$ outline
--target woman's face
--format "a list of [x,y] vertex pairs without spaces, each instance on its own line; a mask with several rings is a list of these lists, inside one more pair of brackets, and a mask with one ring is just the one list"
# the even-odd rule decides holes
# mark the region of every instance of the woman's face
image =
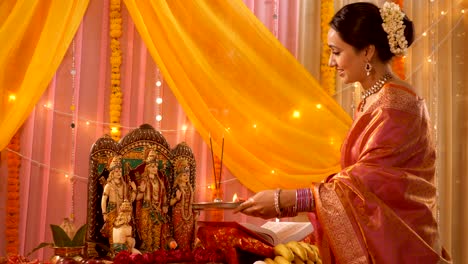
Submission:
[[154,175],[157,174],[158,170],[157,164],[156,163],[152,163],[148,165],[148,167],[149,173]]
[[189,177],[188,173],[184,173],[186,172],[180,174],[180,179],[181,183],[187,183],[189,181]]
[[366,77],[365,66],[366,62],[365,51],[356,51],[353,47],[342,40],[338,33],[334,29],[330,29],[328,33],[328,46],[330,47],[331,51],[329,62],[329,67],[335,67],[337,71],[338,76],[343,79],[343,83],[360,82]]

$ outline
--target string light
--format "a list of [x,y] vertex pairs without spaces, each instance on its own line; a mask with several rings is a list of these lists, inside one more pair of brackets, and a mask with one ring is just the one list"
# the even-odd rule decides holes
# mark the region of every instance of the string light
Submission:
[[279,19],[278,12],[278,2],[279,1],[275,0],[273,2],[273,16],[272,14],[273,22],[273,32],[274,36],[278,39],[278,17]]
[[257,128],[257,124],[253,124],[253,128]]
[[[108,126],[112,124],[108,122],[100,122],[91,120],[83,117],[77,116],[77,120],[80,121],[85,122],[86,125],[94,124],[102,126]],[[44,108],[53,112],[56,114],[64,116],[71,116],[72,114],[54,109],[50,106],[44,104],[43,106]],[[177,133],[184,130],[180,129],[160,129],[159,132],[170,133]],[[126,126],[120,125],[120,127],[126,129],[130,131],[136,129],[140,126]],[[226,128],[227,131],[231,128]],[[192,128],[190,131],[193,130]]]
[[157,122],[156,123],[156,130],[160,131],[161,127],[161,120],[163,119],[162,112],[162,101],[163,103],[162,96],[162,87],[163,89],[161,74],[159,69],[156,65],[156,72],[155,76],[156,82],[155,81],[156,87],[156,116],[155,118]]
[[296,111],[293,112],[293,117],[296,118],[300,118],[300,112],[296,110]]
[[[71,166],[70,171],[73,176],[75,169],[75,158],[76,152],[75,154],[76,144],[76,121],[77,111],[75,111],[75,96],[76,90],[75,83],[77,71],[76,68],[76,58],[75,53],[76,49],[75,42],[75,38],[72,41],[72,58],[70,74],[71,74],[71,89],[72,94],[70,110],[72,111],[71,134],[71,155],[70,162]],[[75,182],[73,177],[69,180],[71,180],[71,199],[70,214],[70,218],[72,222],[74,221],[75,209],[74,210],[75,200]],[[67,178],[70,176],[66,173],[65,177]]]
[[12,102],[16,100],[16,95],[14,94],[10,94],[8,100],[10,102]]
[[321,109],[322,107],[322,105],[321,104],[317,104],[316,107],[317,109]]

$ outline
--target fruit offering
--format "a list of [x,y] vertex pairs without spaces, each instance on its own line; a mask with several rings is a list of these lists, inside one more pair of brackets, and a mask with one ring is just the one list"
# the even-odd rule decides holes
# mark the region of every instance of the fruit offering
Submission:
[[315,245],[304,242],[291,241],[284,244],[279,244],[274,247],[275,258],[267,258],[262,261],[254,262],[257,264],[321,264],[322,262],[319,252],[318,247]]

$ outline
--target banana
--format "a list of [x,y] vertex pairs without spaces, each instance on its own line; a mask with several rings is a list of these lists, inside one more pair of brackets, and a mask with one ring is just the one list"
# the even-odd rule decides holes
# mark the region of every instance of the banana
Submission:
[[305,262],[300,258],[296,255],[293,261],[294,264],[305,264]]
[[313,249],[308,245],[311,245],[302,241],[298,243],[306,250],[307,254],[307,259],[310,260],[314,262],[316,261],[317,255]]
[[291,264],[291,261],[288,260],[284,257],[280,255],[277,255],[274,260],[276,263],[281,264]]
[[[291,262],[294,258],[294,253],[284,244],[279,244],[274,247],[274,249],[275,255],[284,257],[288,262]],[[275,260],[276,262],[276,257]]]
[[286,243],[286,246],[290,248],[293,253],[297,256],[303,261],[307,260],[307,251],[296,241],[290,241]]
[[267,264],[277,264],[277,262],[270,258],[267,258],[263,261]]
[[319,254],[319,250],[317,246],[313,244],[308,244],[317,254],[318,256]]

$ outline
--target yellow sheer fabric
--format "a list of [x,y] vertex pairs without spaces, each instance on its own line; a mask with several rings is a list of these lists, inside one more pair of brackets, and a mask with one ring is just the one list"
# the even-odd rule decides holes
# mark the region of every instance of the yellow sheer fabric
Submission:
[[253,191],[274,187],[291,188],[308,185],[313,181],[318,181],[339,170],[339,149],[351,122],[350,117],[323,90],[315,80],[276,39],[261,23],[240,0],[207,1],[163,0],[124,0],[138,30],[176,97],[197,130],[207,143],[212,139],[214,154],[220,156],[224,139],[223,162],[242,183]]
[[58,67],[82,19],[90,0],[46,0],[42,1],[30,0],[19,1],[15,0],[5,0],[0,2],[0,104],[0,150],[6,147],[9,141],[24,122],[47,87]]

